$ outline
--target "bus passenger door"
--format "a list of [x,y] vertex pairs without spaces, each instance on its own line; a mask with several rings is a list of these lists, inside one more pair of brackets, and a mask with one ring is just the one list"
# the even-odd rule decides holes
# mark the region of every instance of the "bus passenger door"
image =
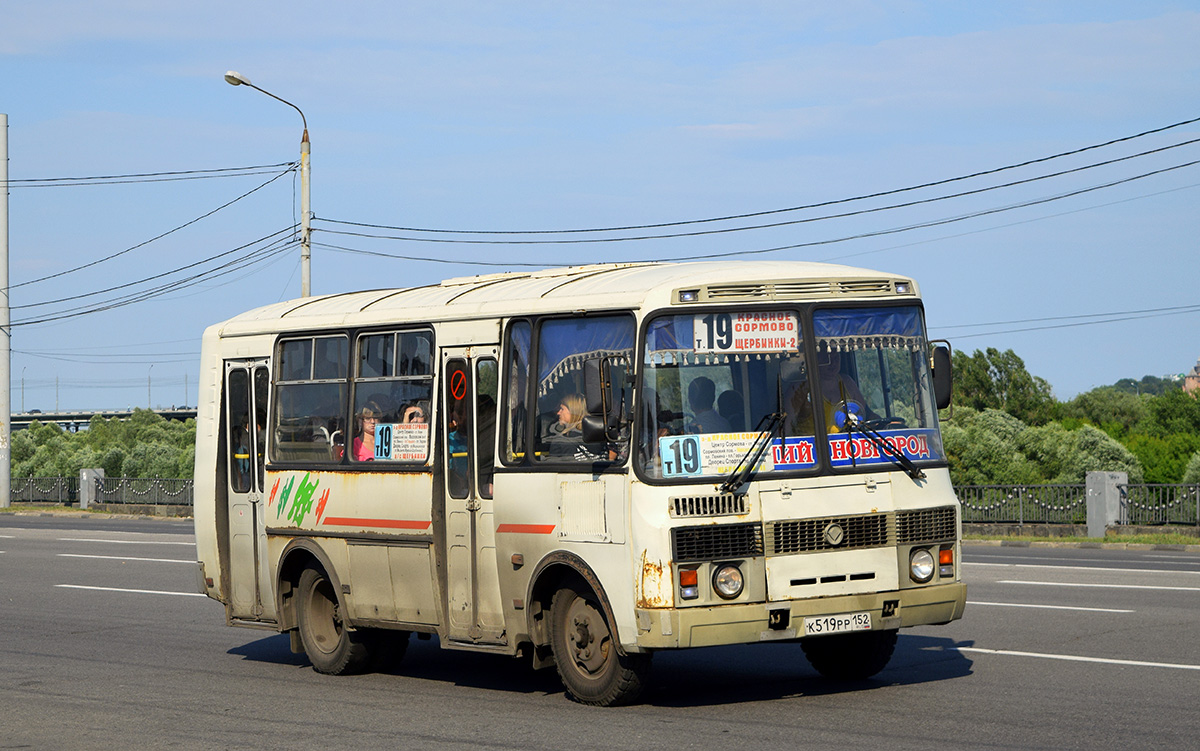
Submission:
[[268,360],[225,361],[224,433],[227,484],[229,559],[230,617],[255,620],[274,618],[274,602],[264,607],[262,593],[271,591],[263,554],[265,547],[265,524],[262,511],[265,456],[265,431],[269,384]]
[[500,644],[506,642],[497,568],[491,470],[495,449],[495,429],[497,369],[497,347],[447,348],[442,351],[443,407],[441,416],[443,445],[440,453],[445,479],[445,513],[447,534],[448,618],[448,635],[451,641]]

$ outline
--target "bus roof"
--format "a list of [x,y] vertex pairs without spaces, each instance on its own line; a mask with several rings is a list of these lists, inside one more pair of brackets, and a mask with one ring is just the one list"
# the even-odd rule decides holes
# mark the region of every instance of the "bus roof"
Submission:
[[697,290],[696,303],[798,301],[856,298],[916,298],[917,290],[911,279],[888,273],[825,263],[778,261],[726,261],[685,263],[617,263],[500,273],[448,279],[434,285],[343,293],[290,300],[251,310],[215,326],[221,337],[291,330],[391,322],[481,318],[582,310],[613,310],[677,303],[679,290]]

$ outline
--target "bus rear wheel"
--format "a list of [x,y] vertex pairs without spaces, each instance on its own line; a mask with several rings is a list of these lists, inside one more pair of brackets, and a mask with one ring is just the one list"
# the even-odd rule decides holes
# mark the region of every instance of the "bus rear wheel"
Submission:
[[885,668],[892,656],[897,640],[898,630],[886,630],[844,634],[801,640],[801,646],[810,664],[824,677],[835,680],[862,680],[873,676]]
[[299,578],[297,603],[297,620],[301,639],[305,652],[318,672],[337,675],[359,672],[366,666],[369,655],[368,645],[363,635],[349,628],[345,621],[332,583],[322,569],[310,567],[304,570]]
[[580,703],[599,706],[612,706],[631,703],[641,694],[650,664],[649,654],[621,654],[613,631],[596,596],[586,586],[578,585],[561,589],[554,594],[551,609],[551,645],[559,675],[569,695]]

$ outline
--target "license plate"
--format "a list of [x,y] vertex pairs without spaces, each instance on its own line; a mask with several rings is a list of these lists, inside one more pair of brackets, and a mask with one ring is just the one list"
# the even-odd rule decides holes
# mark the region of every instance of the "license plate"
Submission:
[[834,615],[806,618],[804,620],[804,636],[811,636],[871,630],[871,621],[870,614],[866,612]]

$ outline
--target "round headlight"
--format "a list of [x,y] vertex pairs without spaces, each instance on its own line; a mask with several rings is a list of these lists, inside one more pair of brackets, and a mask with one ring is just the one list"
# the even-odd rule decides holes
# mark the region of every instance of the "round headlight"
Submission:
[[933,575],[935,564],[934,557],[928,549],[914,549],[910,555],[910,575],[913,580],[919,583],[924,583],[930,581]]
[[739,596],[744,586],[744,581],[742,573],[736,565],[728,564],[719,567],[715,572],[713,578],[713,587],[717,594],[724,599],[733,599]]

